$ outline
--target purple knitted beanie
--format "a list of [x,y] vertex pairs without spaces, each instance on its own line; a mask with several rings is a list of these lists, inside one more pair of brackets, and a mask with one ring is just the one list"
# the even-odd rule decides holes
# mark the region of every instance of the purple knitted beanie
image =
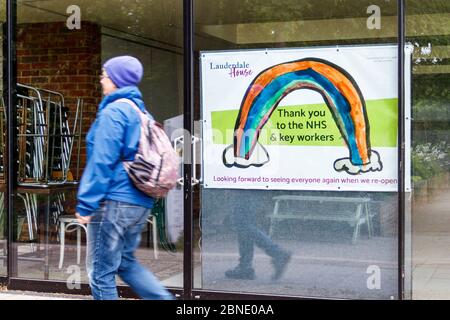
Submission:
[[131,56],[119,56],[110,59],[105,62],[103,66],[112,82],[119,88],[127,86],[137,86],[140,82],[142,78],[143,74],[143,66],[139,60]]

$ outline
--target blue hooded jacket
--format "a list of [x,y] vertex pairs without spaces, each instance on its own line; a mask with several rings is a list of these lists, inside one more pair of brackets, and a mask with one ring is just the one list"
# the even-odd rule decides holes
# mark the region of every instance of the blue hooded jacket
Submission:
[[142,100],[142,94],[136,86],[127,86],[116,90],[111,94],[104,97],[100,104],[95,121],[92,125],[86,137],[87,147],[87,163],[81,179],[78,191],[78,200],[76,211],[83,216],[88,216],[100,207],[100,202],[104,200],[111,200],[124,202],[145,207],[152,208],[155,200],[136,188],[123,167],[122,160],[133,160],[138,148],[140,133],[140,118],[136,111],[127,103],[114,101],[123,98],[131,99],[143,112],[148,113]]

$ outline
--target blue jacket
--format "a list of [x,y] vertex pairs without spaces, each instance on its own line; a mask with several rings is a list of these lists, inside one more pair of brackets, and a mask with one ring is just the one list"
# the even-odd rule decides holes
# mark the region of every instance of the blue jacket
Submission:
[[152,208],[155,200],[138,190],[130,179],[122,164],[122,160],[133,160],[137,151],[140,134],[140,119],[138,114],[129,104],[115,101],[122,98],[131,99],[142,110],[146,112],[145,106],[142,100],[142,95],[138,88],[133,86],[123,87],[104,97],[99,106],[96,118],[86,137],[87,147],[87,163],[80,182],[78,193],[78,200],[76,211],[83,216],[91,215],[100,206],[100,202],[104,200],[114,200],[142,206]]

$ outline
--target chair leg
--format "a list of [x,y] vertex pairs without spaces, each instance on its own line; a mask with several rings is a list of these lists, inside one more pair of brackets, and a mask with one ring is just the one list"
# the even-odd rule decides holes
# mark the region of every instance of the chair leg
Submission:
[[59,265],[59,269],[61,269],[63,265],[64,256],[65,246],[65,223],[61,221],[60,224],[60,256]]
[[369,238],[373,236],[373,230],[372,219],[369,210],[369,206],[367,203],[365,206],[366,219],[367,223],[368,233]]
[[78,226],[77,229],[77,264],[80,264],[81,260],[81,227]]
[[21,198],[25,201],[24,202],[27,219],[27,225],[31,251],[34,252],[34,243],[31,241],[34,240],[33,223],[32,214],[32,210],[28,201],[28,196],[26,193],[25,198],[23,197]]
[[147,248],[151,247],[150,246],[150,226],[153,226],[152,221],[151,223],[148,219],[147,221],[147,229],[146,236],[147,244]]
[[84,228],[85,233],[85,237],[86,245],[85,249],[86,249],[85,263],[87,263],[88,253],[88,234],[87,227],[84,225],[82,225],[83,230]]
[[355,226],[352,239],[352,244],[355,244],[359,235],[360,224],[358,221],[355,225]]
[[153,241],[154,255],[155,259],[158,259],[158,245],[157,240],[158,242],[157,235],[157,226],[156,219],[154,218],[152,218],[152,225]]
[[275,203],[273,213],[271,219],[270,217],[270,221],[269,232],[268,233],[270,238],[273,238],[274,234],[274,230],[278,222],[276,218],[277,218],[278,213],[279,209],[279,203],[278,199]]
[[352,244],[355,244],[359,235],[360,231],[361,218],[362,206],[360,203],[357,207],[356,212],[355,226],[352,239]]

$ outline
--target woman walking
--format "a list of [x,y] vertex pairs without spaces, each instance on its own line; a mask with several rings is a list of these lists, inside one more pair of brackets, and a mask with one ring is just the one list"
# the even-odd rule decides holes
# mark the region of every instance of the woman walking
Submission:
[[122,161],[132,161],[137,151],[140,134],[140,117],[130,104],[119,99],[128,99],[151,117],[146,110],[141,93],[137,87],[143,76],[143,66],[136,58],[129,56],[120,56],[109,60],[104,64],[100,81],[104,97],[99,106],[96,118],[87,135],[87,163],[80,182],[76,212],[79,223],[88,223],[87,268],[93,299],[106,300],[118,299],[115,275],[119,275],[142,299],[173,299],[173,297],[151,272],[142,266],[133,255],[139,245],[142,232],[155,200],[137,189],[133,184],[124,168]]

